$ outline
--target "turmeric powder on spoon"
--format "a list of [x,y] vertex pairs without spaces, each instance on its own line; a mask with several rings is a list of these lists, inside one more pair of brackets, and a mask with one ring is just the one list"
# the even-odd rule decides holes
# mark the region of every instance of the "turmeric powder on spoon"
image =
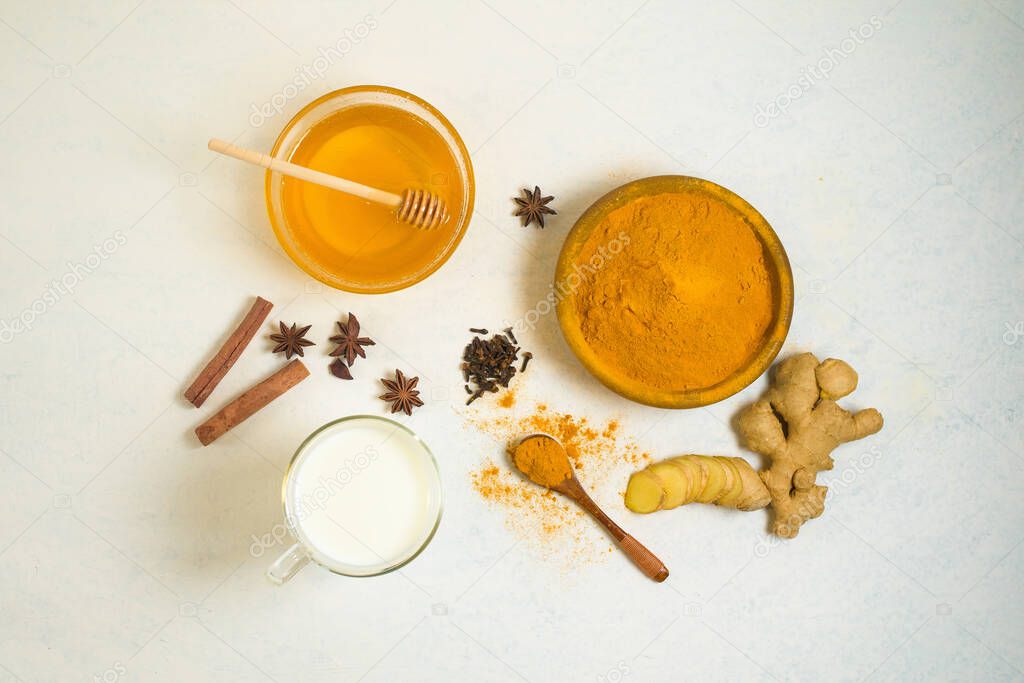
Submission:
[[512,451],[513,462],[527,477],[537,484],[558,492],[575,502],[606,529],[626,556],[649,578],[657,582],[662,582],[668,577],[669,571],[663,562],[648,549],[613,521],[592,499],[575,476],[564,446],[555,438],[546,434],[538,433],[524,437]]
[[525,474],[529,479],[542,486],[552,488],[573,476],[573,472],[565,449],[559,442],[552,438],[530,438],[522,440],[512,451],[513,461],[517,468]]

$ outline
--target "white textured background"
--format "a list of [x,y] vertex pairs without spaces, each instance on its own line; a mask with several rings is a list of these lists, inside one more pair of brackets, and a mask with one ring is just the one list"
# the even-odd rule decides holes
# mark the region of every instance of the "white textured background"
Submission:
[[[1019,0],[644,2],[364,2],[0,0],[0,681],[443,680],[1021,680],[1024,676],[1024,194],[1024,4]],[[630,515],[614,502],[619,480],[596,492],[618,519],[666,559],[673,573],[666,586],[646,582],[618,554],[569,574],[519,541],[469,487],[468,470],[499,447],[465,425],[456,363],[466,327],[519,317],[546,293],[561,240],[581,210],[602,193],[629,179],[663,172],[704,176],[730,187],[763,211],[787,245],[798,281],[796,313],[786,352],[807,350],[848,359],[862,374],[852,406],[877,405],[888,421],[880,436],[839,450],[830,509],[791,543],[765,545],[763,516],[700,507],[645,517]],[[474,154],[478,211],[458,253],[438,274],[411,290],[374,299],[327,291],[292,266],[276,244],[263,209],[261,173],[206,152],[211,135],[266,149],[288,117],[316,95],[358,83],[387,83],[418,93],[447,113]],[[382,412],[373,378],[395,365],[422,376],[427,406],[409,420],[440,456],[448,499],[441,531],[427,553],[401,573],[357,582],[309,567],[285,588],[272,587],[262,575],[276,546],[255,558],[251,540],[280,523],[279,476],[298,440],[325,420],[352,412]],[[186,405],[179,394],[257,293],[277,304],[271,319],[314,323],[313,378],[209,449],[199,449],[190,431],[203,417],[281,362],[255,342],[201,412]],[[547,316],[526,341],[538,359],[523,391],[577,414],[622,417],[625,431],[660,456],[692,451],[738,452],[728,420],[763,384],[707,410],[667,412],[626,404],[581,372]],[[322,355],[328,326],[349,309],[380,342],[348,385],[327,376]],[[545,231],[517,227],[509,197],[534,182],[555,196],[559,215]],[[285,86],[339,40],[324,75],[297,94]],[[756,110],[791,90],[782,115],[755,120]],[[873,18],[880,26],[868,40],[841,42]],[[832,62],[828,78],[807,74],[822,59]],[[267,102],[283,105],[264,120],[252,112]]]

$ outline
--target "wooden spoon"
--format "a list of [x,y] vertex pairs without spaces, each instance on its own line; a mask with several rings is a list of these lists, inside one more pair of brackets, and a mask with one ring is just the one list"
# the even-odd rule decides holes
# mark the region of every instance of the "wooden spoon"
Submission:
[[[548,434],[538,433],[527,436],[520,440],[512,452],[512,459],[517,468],[533,482],[563,494],[578,504],[606,528],[622,550],[647,577],[657,582],[662,582],[668,577],[669,571],[660,559],[607,516],[585,491],[575,475],[564,447],[558,440]],[[564,478],[556,482],[549,480],[531,467],[524,455],[523,445],[534,439],[547,439],[553,442],[564,459],[564,468],[560,467],[560,472],[565,473]]]

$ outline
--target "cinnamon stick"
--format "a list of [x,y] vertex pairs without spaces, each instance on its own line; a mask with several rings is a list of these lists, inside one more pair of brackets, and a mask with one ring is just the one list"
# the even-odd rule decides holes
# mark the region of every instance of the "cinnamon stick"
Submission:
[[283,394],[311,374],[299,359],[294,359],[271,376],[251,388],[219,411],[195,430],[200,441],[205,447]]
[[265,321],[273,305],[272,303],[258,296],[255,302],[245,317],[228,339],[185,392],[185,397],[197,408],[203,404],[240,356]]

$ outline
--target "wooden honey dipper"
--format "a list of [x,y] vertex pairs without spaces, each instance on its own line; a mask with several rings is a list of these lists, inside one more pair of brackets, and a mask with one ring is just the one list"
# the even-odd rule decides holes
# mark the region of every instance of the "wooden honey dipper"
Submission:
[[389,192],[288,162],[256,151],[239,147],[223,140],[212,138],[207,145],[211,151],[271,170],[280,174],[333,189],[374,202],[396,208],[396,218],[421,229],[432,229],[445,222],[449,216],[445,201],[435,194],[422,190],[407,189],[400,195]]

